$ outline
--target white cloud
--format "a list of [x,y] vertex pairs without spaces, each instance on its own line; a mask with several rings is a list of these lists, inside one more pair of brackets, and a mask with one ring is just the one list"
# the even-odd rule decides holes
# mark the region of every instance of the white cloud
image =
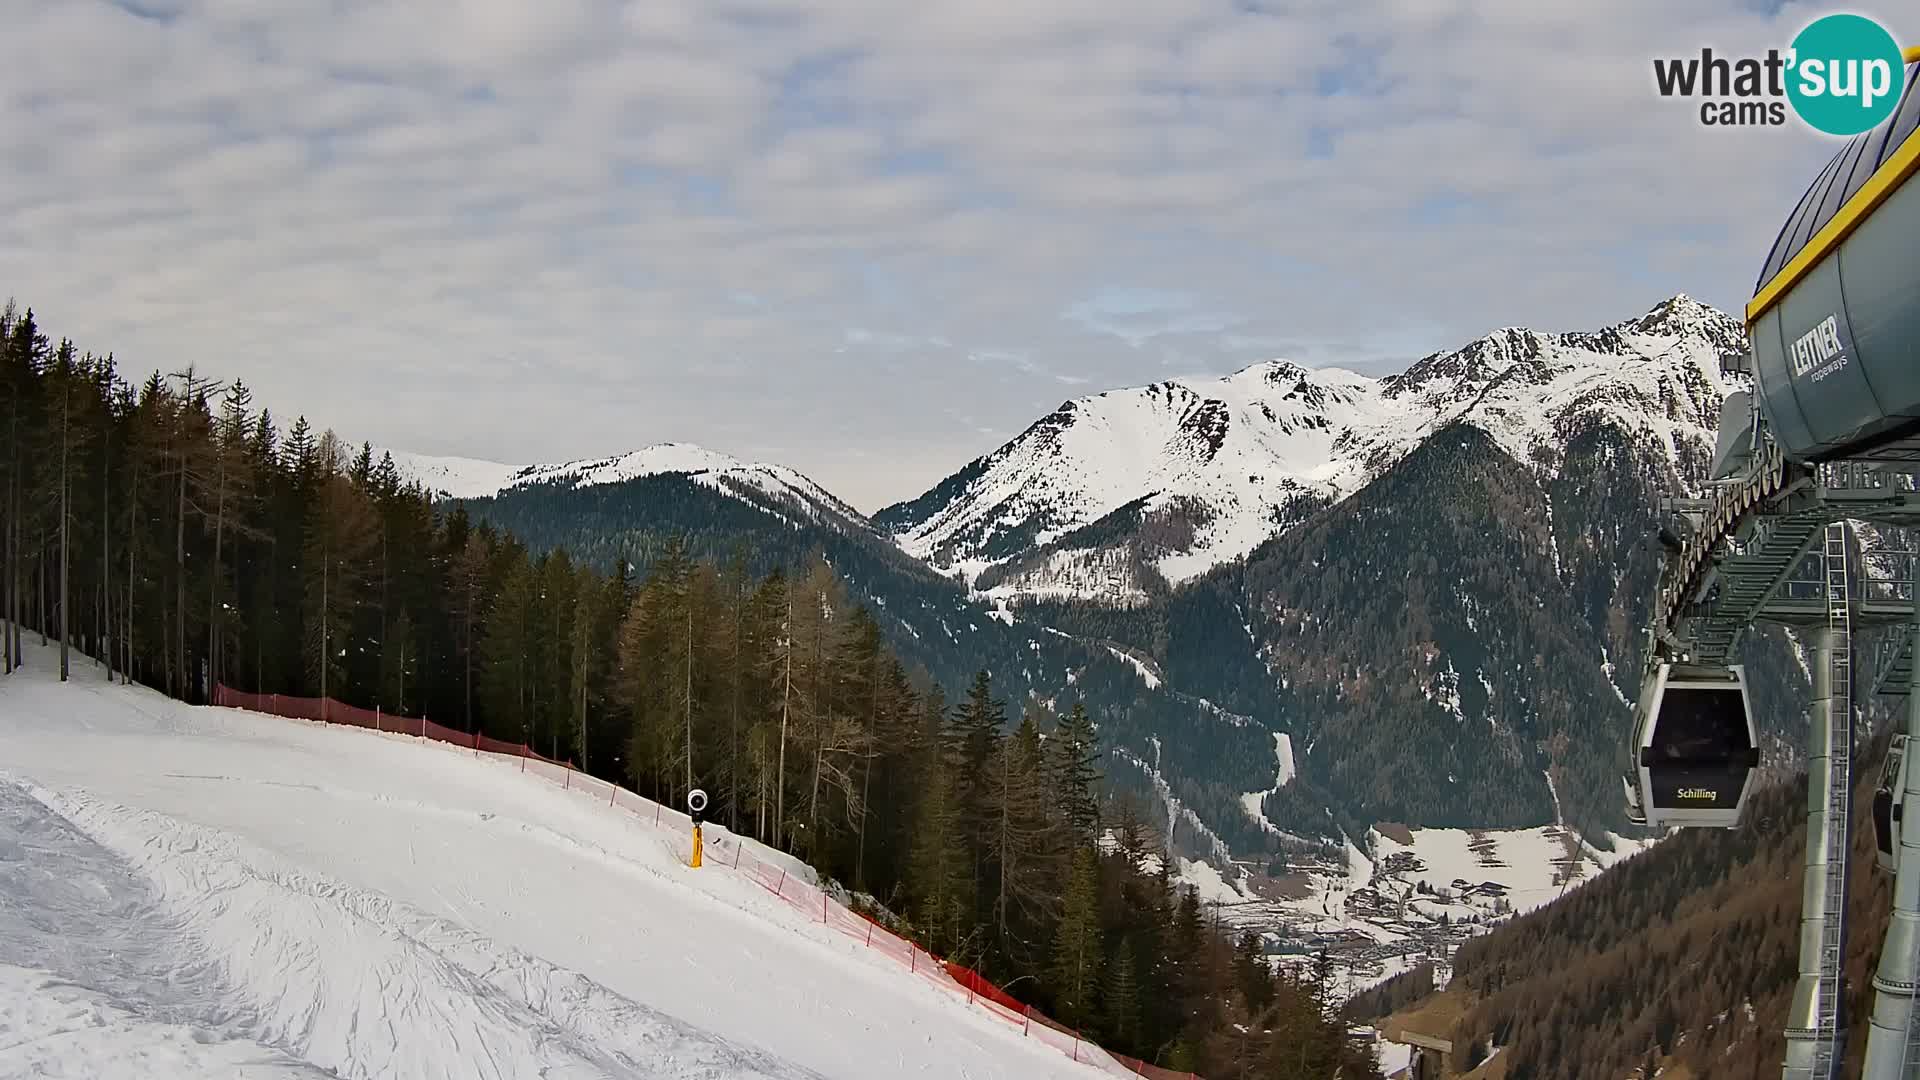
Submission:
[[[1625,0],[1608,8],[1519,0],[1314,0],[1256,5],[1220,0],[983,0],[902,10],[881,0],[416,0],[291,6],[250,0],[144,0],[140,14],[96,0],[21,0],[0,74],[0,288],[37,307],[47,325],[140,371],[195,363],[255,383],[264,402],[381,443],[518,461],[583,457],[668,437],[791,462],[864,507],[911,495],[1055,404],[1063,387],[1125,385],[1188,369],[1224,370],[1285,351],[1351,366],[1397,362],[1499,325],[1589,326],[1623,317],[1676,290],[1739,304],[1778,223],[1832,146],[1799,130],[1703,130],[1688,105],[1654,97],[1651,57],[1782,44],[1818,9],[1802,3],[1770,15],[1735,2]],[[1121,290],[1181,294],[1181,310],[1075,321],[1059,314]]]

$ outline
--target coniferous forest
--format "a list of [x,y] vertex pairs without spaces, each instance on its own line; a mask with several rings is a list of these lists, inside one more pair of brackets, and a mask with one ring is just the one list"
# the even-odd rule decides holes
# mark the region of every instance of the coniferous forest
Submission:
[[907,670],[822,558],[751,575],[749,553],[705,561],[674,545],[602,572],[446,509],[367,448],[255,406],[247,386],[193,369],[126,378],[112,356],[84,352],[9,303],[0,316],[0,620],[6,672],[24,662],[29,633],[64,670],[88,664],[196,704],[218,683],[253,692],[327,696],[517,742],[672,804],[697,785],[713,796],[712,819],[794,853],[877,904],[932,951],[970,966],[1116,1050],[1211,1077],[1377,1076],[1368,1053],[1351,1049],[1325,984],[1272,970],[1253,939],[1229,940],[1169,878],[1154,830],[1104,786],[1097,731],[1078,704],[1003,701],[986,671],[952,693]]

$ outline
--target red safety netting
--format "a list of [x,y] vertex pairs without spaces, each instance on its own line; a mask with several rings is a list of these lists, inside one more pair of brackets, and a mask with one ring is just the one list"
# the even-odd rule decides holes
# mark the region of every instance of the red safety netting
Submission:
[[[1111,1054],[1075,1031],[1039,1013],[968,967],[943,961],[865,915],[852,910],[797,871],[750,854],[744,841],[711,824],[702,864],[739,872],[823,925],[895,961],[944,990],[1022,1029],[1026,1035],[1114,1075],[1144,1076],[1160,1080],[1202,1080],[1193,1073],[1171,1071],[1127,1056]],[[326,722],[418,737],[517,760],[522,771],[534,773],[554,783],[625,810],[658,827],[682,834],[691,828],[688,815],[539,754],[528,746],[447,728],[424,718],[399,717],[326,699],[247,693],[216,685],[213,704],[285,717]]]

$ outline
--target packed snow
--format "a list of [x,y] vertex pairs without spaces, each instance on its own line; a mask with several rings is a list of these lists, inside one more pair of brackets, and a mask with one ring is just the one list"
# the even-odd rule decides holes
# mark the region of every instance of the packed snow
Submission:
[[[30,649],[28,669],[0,681],[0,1073],[55,1076],[504,1077],[1072,1077],[1098,1074],[801,913],[739,873],[686,866],[686,838],[494,758],[407,737],[178,704],[144,689],[112,686],[84,662],[70,686],[52,680],[47,650]],[[714,830],[715,853],[728,850],[725,830]]]
[[81,1080],[144,1080],[173,1077],[230,1077],[248,1080],[323,1078],[331,1075],[250,1040],[225,1038],[204,1027],[173,1022],[159,1016],[141,1015],[66,979],[42,972],[0,964],[0,1075]]
[[[1139,500],[1145,515],[1166,512],[1192,523],[1192,536],[1158,556],[1157,570],[1176,585],[1250,552],[1285,526],[1301,498],[1340,500],[1356,491],[1435,432],[1458,420],[1479,427],[1522,464],[1563,444],[1568,425],[1587,416],[1611,421],[1673,458],[1685,444],[1709,447],[1726,386],[1718,360],[1740,335],[1736,320],[1680,295],[1639,317],[1594,333],[1546,334],[1512,328],[1494,332],[1458,350],[1426,356],[1402,374],[1381,379],[1275,360],[1223,377],[1182,379],[1072,400],[976,464],[971,479],[939,504],[914,506],[912,521],[894,517],[898,543],[911,554],[968,573],[1022,557]],[[1081,561],[1055,549],[1043,564],[995,588],[1043,597],[1075,592],[1096,600],[1109,590],[1101,575],[1084,571]],[[1108,565],[1122,553],[1117,539],[1087,553],[1093,564]]]

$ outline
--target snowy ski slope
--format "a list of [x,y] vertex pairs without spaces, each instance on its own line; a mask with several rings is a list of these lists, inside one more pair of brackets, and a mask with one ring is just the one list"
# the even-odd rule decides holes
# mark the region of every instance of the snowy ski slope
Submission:
[[29,648],[29,669],[0,680],[0,1076],[518,1078],[1086,1077],[1100,1075],[800,913],[739,874],[685,867],[684,839],[497,760],[414,739],[225,710],[187,708],[144,689],[111,686],[82,658],[74,685],[54,682],[52,651]]

